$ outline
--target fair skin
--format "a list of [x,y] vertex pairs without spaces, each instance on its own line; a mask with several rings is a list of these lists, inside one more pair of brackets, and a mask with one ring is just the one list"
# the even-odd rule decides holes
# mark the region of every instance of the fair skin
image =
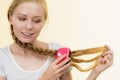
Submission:
[[[26,2],[27,3],[23,3],[17,7],[16,8],[14,12],[9,18],[10,24],[14,25],[13,26],[13,29],[15,34],[20,41],[24,43],[31,43],[35,46],[38,46],[44,48],[48,48],[48,47],[47,43],[41,42],[37,40],[36,40],[42,29],[45,23],[45,14],[43,9],[40,3]],[[27,70],[31,71],[36,70],[42,67],[46,61],[48,57],[43,55],[37,54],[35,52],[24,49],[20,47],[15,43],[14,43],[10,45],[10,49],[18,65],[22,68],[26,70]],[[70,72],[64,73],[64,71],[71,65],[70,61],[69,63],[66,63],[70,60],[69,58],[65,60],[60,63],[59,63],[62,59],[66,57],[66,55],[64,55],[54,61],[52,64],[50,64],[48,68],[39,79],[40,80],[58,80],[56,79],[60,78],[60,80],[72,80],[71,74]],[[104,57],[100,58],[100,60],[98,60],[102,63],[96,67],[91,73],[88,77],[87,80],[95,80],[101,72],[108,68],[108,67],[112,65],[113,59],[113,52],[107,46],[108,50],[108,51],[103,54]],[[5,78],[4,77],[0,77],[0,80],[5,80]]]

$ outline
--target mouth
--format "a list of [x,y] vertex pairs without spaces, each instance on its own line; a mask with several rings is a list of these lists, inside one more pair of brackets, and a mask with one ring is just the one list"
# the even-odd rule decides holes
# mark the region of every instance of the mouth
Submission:
[[32,37],[34,33],[22,32],[21,32],[23,36],[27,38],[31,38]]

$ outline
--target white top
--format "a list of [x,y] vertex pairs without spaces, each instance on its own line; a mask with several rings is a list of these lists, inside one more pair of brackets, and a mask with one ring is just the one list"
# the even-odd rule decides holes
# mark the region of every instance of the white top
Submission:
[[[50,57],[48,57],[48,58],[43,66],[44,67],[42,67],[39,69],[32,71],[26,70],[19,66],[15,60],[11,52],[9,47],[4,47],[6,48],[0,48],[0,76],[2,76],[6,77],[7,80],[38,80],[43,73],[53,61],[54,59]],[[57,50],[58,49],[62,47],[62,46],[59,45],[54,43],[48,43],[49,49]]]

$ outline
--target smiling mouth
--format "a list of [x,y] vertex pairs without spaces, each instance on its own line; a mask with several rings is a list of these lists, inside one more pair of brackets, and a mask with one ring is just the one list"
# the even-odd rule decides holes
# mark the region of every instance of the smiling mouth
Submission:
[[22,34],[23,35],[28,38],[33,37],[31,36],[35,33],[33,33],[21,32]]

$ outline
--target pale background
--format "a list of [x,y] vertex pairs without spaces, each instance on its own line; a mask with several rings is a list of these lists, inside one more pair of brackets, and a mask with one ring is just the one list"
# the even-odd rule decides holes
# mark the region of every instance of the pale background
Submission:
[[[107,44],[111,47],[114,52],[114,65],[110,68],[108,69],[99,76],[97,80],[120,80],[120,49],[120,35],[119,37],[120,31],[120,4],[119,6],[120,2],[119,0],[47,0],[49,11],[49,19],[47,24],[45,28],[42,32],[39,38],[39,40],[45,41],[48,42],[56,42],[68,47],[70,47],[72,50],[79,49],[87,48],[92,47],[102,46],[106,44]],[[3,47],[9,45],[12,41],[10,33],[9,26],[7,19],[7,10],[9,5],[12,0],[0,0],[0,47]],[[74,69],[72,71],[73,76],[73,80],[85,80],[86,78],[89,74],[89,72],[79,72],[78,70]]]

